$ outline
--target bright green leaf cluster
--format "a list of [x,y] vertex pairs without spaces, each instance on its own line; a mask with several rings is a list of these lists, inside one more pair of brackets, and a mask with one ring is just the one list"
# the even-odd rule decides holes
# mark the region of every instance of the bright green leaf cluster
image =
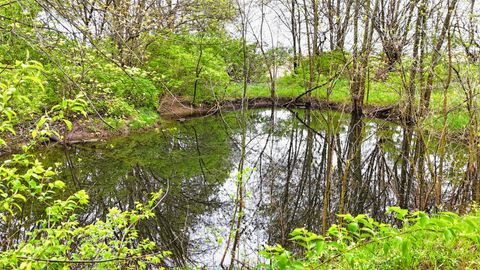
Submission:
[[419,211],[411,213],[398,207],[391,207],[387,210],[400,223],[400,227],[378,222],[366,215],[359,215],[355,217],[347,214],[339,216],[343,223],[331,225],[325,236],[318,235],[303,228],[297,228],[291,234],[290,240],[298,247],[290,251],[279,245],[265,247],[260,253],[269,260],[268,264],[259,265],[260,268],[271,269],[393,269],[443,268],[449,269],[458,268],[477,269],[480,265],[480,253],[478,249],[480,242],[480,212],[473,210],[469,214],[462,216],[449,212],[444,212],[429,216],[424,212]]

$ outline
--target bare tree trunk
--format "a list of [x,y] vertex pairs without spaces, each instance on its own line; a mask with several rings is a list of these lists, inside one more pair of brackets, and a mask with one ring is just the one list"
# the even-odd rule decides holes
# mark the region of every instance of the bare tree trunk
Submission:
[[435,188],[435,204],[437,208],[441,205],[442,199],[442,187],[444,175],[444,168],[445,152],[447,131],[447,127],[448,107],[447,108],[448,100],[448,91],[450,86],[452,75],[452,43],[451,28],[448,31],[447,44],[448,52],[448,71],[447,80],[444,87],[443,102],[443,119],[442,128],[438,150],[439,160],[440,158],[438,175],[436,175]]
[[394,70],[396,63],[400,61],[404,48],[406,44],[415,5],[414,1],[405,1],[399,0],[395,1],[385,0],[380,0],[379,10],[377,15],[373,20],[374,27],[378,34],[386,57],[385,58],[388,71]]
[[359,115],[363,115],[363,107],[365,92],[365,84],[368,65],[372,43],[373,25],[372,27],[371,20],[375,15],[378,5],[378,0],[375,1],[372,15],[370,11],[371,2],[370,0],[366,0],[364,4],[365,8],[363,40],[361,50],[358,49],[359,41],[359,27],[360,1],[356,0],[355,2],[354,21],[353,65],[353,74],[350,89],[352,104],[352,113]]
[[296,15],[296,11],[297,1],[295,0],[291,0],[291,28],[292,41],[293,59],[293,72],[296,73],[298,72],[298,61],[299,61],[297,53],[297,28]]
[[416,85],[416,81],[417,73],[420,68],[421,61],[419,57],[423,56],[419,53],[422,34],[425,30],[424,19],[426,11],[426,0],[422,0],[418,9],[416,22],[415,29],[413,49],[412,55],[413,61],[410,71],[407,99],[407,103],[406,105],[407,109],[405,117],[405,124],[409,125],[415,123],[415,107]]
[[432,54],[432,58],[428,72],[427,80],[427,84],[425,90],[422,94],[420,102],[420,112],[423,117],[429,112],[431,94],[433,90],[433,80],[435,76],[434,71],[441,57],[441,49],[443,45],[447,32],[450,28],[451,18],[456,6],[458,0],[448,0],[447,3],[448,10],[444,21],[440,35],[434,46]]
[[319,0],[312,0],[313,12],[313,42],[312,46],[314,59],[319,56],[320,52],[319,47],[319,28],[320,20],[318,8],[319,8],[318,1]]
[[342,23],[340,15],[341,13],[341,4],[342,0],[337,0],[337,8],[336,17],[337,23],[336,44],[336,49],[342,51],[344,50],[345,46],[345,40],[347,32],[347,30],[350,20],[351,15],[350,17],[351,8],[355,0],[349,0],[344,4],[346,5],[345,16]]

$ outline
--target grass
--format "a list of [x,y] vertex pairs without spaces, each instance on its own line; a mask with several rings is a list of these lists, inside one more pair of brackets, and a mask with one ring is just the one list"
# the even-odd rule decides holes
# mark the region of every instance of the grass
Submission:
[[[399,88],[395,81],[389,81],[385,82],[371,82],[369,85],[368,96],[366,96],[366,103],[371,105],[380,106],[394,105],[400,98],[400,93],[395,89]],[[291,76],[284,78],[280,78],[277,84],[276,93],[277,97],[296,97],[303,93],[305,90],[301,82],[292,81]],[[339,78],[335,83],[330,92],[329,100],[333,102],[344,103],[350,102],[350,81],[346,78]],[[247,94],[248,97],[270,97],[270,89],[268,83],[254,83],[248,85]],[[226,98],[238,98],[242,96],[242,84],[233,84],[226,88],[225,92],[220,95]],[[323,99],[327,99],[328,95],[326,87],[322,87],[312,92],[312,97]],[[321,76],[320,81],[324,81],[328,78]]]
[[[401,100],[404,93],[401,92],[403,88],[402,80],[398,74],[393,73],[384,81],[377,81],[372,79],[367,85],[365,96],[365,105],[381,107],[393,106],[397,105],[401,106],[405,106],[405,100]],[[452,83],[447,95],[447,109],[452,111],[447,115],[447,129],[452,132],[457,133],[463,131],[468,124],[469,120],[467,112],[463,103],[465,97],[460,89],[459,85]],[[346,78],[340,78],[335,83],[331,90],[329,98],[325,87],[316,90],[312,92],[312,97],[333,102],[341,104],[349,104],[351,100],[350,93],[350,81]],[[424,122],[425,125],[435,130],[441,130],[443,123],[443,116],[442,118],[444,93],[441,85],[436,85],[431,97],[431,113]],[[294,98],[302,94],[305,90],[301,81],[297,78],[292,78],[292,76],[287,76],[278,79],[276,86],[276,95],[279,97]],[[248,85],[247,94],[248,98],[263,97],[270,97],[270,87],[268,83],[253,83]],[[223,93],[216,93],[220,99],[233,99],[241,97],[243,90],[242,85],[238,83],[234,83],[227,87]],[[326,76],[321,76],[319,81],[327,81]],[[419,102],[418,97],[416,102],[417,106]]]

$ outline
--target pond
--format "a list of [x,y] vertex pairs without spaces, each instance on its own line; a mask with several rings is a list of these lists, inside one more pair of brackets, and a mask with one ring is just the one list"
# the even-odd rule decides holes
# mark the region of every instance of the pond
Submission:
[[[67,184],[65,196],[84,188],[92,199],[88,207],[79,213],[81,222],[91,222],[106,215],[109,208],[114,207],[124,210],[131,208],[136,201],[147,201],[150,193],[162,189],[167,193],[164,201],[155,211],[156,217],[139,225],[140,236],[154,239],[163,250],[170,250],[173,254],[166,263],[171,266],[194,266],[218,268],[223,260],[225,265],[229,265],[234,241],[233,236],[239,224],[239,240],[236,244],[236,261],[248,264],[263,261],[258,252],[266,244],[278,243],[288,246],[289,231],[302,226],[318,233],[335,222],[339,212],[355,214],[364,213],[383,221],[390,219],[385,213],[387,206],[399,205],[405,208],[434,211],[437,205],[443,209],[460,210],[469,204],[474,184],[464,181],[468,152],[461,143],[447,142],[444,161],[438,154],[438,142],[434,137],[419,133],[411,128],[380,120],[360,118],[332,111],[271,109],[249,110],[245,115],[234,112],[164,124],[156,130],[95,144],[77,145],[67,149],[59,147],[44,149],[37,156],[50,166],[57,164],[62,177]],[[31,216],[40,216],[43,210],[30,206]],[[243,216],[237,225],[239,213]]]

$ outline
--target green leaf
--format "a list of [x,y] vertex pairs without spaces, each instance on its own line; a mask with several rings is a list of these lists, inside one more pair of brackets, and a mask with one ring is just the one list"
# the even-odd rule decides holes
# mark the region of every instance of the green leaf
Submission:
[[407,257],[409,251],[408,247],[409,249],[409,241],[404,240],[402,243],[401,249],[402,251],[402,255],[405,257]]
[[354,233],[358,231],[359,229],[358,223],[354,222],[347,224],[347,227],[349,231]]
[[72,122],[66,119],[62,119],[65,124],[66,124],[68,131],[71,131],[72,129]]
[[18,194],[14,194],[12,197],[16,199],[19,199],[25,202],[27,201],[26,197],[21,194],[17,193]]
[[47,120],[48,119],[44,116],[42,116],[38,122],[37,121],[36,128],[39,129],[44,125]]
[[65,187],[65,183],[63,181],[57,180],[54,182],[54,186],[59,189],[64,189]]

